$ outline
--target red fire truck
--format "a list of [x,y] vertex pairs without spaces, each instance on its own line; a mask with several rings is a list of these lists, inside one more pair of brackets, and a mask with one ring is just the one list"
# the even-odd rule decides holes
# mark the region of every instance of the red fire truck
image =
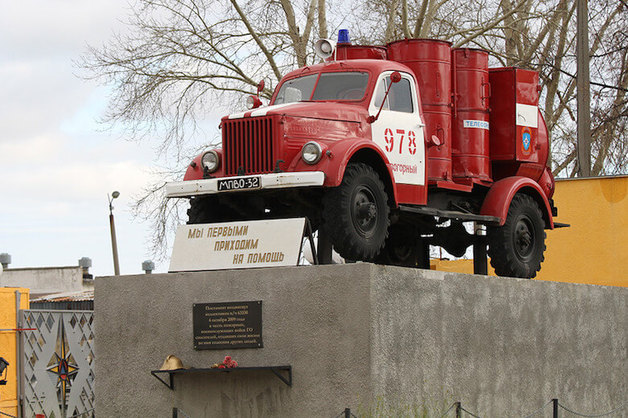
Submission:
[[[534,278],[544,258],[545,229],[553,229],[556,210],[553,202],[554,178],[546,165],[549,149],[547,127],[539,111],[539,78],[537,72],[514,68],[488,68],[488,52],[480,49],[454,48],[446,41],[408,38],[382,46],[358,46],[339,38],[338,44],[324,39],[315,45],[324,62],[289,72],[278,85],[267,107],[255,96],[249,97],[250,110],[222,117],[222,147],[206,151],[192,160],[182,181],[167,184],[167,197],[190,199],[189,224],[306,216],[343,258],[406,266],[428,267],[430,245],[440,246],[453,255],[461,257],[472,244],[487,251],[497,275]],[[469,234],[464,223],[472,222],[486,233]]]

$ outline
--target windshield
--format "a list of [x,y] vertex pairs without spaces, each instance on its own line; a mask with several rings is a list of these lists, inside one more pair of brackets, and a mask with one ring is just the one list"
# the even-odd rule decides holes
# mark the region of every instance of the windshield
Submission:
[[364,72],[338,72],[334,73],[321,73],[317,84],[318,73],[297,78],[284,82],[279,91],[275,100],[274,104],[279,104],[303,101],[350,100],[359,100],[363,98],[365,93],[368,82],[368,73]]

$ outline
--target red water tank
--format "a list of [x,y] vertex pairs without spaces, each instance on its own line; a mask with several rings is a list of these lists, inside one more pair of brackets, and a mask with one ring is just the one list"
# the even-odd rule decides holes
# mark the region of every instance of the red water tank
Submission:
[[521,175],[537,180],[543,175],[548,157],[549,147],[547,127],[538,107],[539,99],[539,77],[538,72],[511,67],[507,68],[491,68],[488,73],[492,89],[490,120],[491,127],[490,134],[490,152],[492,164],[492,175],[495,181],[506,176]]
[[[338,44],[336,51],[336,60],[365,59],[381,59],[383,60],[387,59],[387,51],[385,47],[381,46],[365,46],[345,44]],[[327,61],[333,61],[333,56],[327,59]]]
[[454,101],[453,106],[453,142],[452,151],[453,173],[454,180],[458,182],[472,181],[476,179],[484,181],[491,181],[489,149],[489,103],[490,89],[488,67],[488,52],[483,50],[464,48],[459,48],[452,51]]
[[422,39],[406,39],[387,44],[388,59],[402,63],[412,69],[418,81],[426,127],[425,132],[427,141],[435,135],[439,140],[441,145],[428,148],[428,181],[452,180],[451,142],[451,44],[445,41]]

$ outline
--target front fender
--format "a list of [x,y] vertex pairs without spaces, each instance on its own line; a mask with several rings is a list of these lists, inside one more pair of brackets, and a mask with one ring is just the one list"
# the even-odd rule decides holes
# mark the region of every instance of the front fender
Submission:
[[500,226],[504,225],[511,202],[516,193],[526,193],[536,200],[541,210],[546,225],[546,229],[554,229],[554,226],[550,204],[543,190],[539,184],[528,177],[514,176],[500,180],[493,184],[486,196],[482,205],[480,213],[482,215],[492,216],[500,218]]
[[323,156],[317,165],[307,165],[301,158],[300,152],[290,164],[289,171],[322,171],[326,173],[324,187],[336,187],[340,185],[342,181],[346,167],[356,153],[363,150],[367,150],[376,155],[381,161],[388,175],[388,179],[382,179],[384,183],[388,182],[392,187],[394,201],[397,202],[397,189],[389,161],[383,152],[373,141],[364,139],[358,139],[354,140],[332,141],[318,141],[323,148]]
[[[192,162],[187,168],[184,176],[183,181],[196,180],[200,180],[204,178],[204,172],[202,164],[202,157],[204,154],[204,152],[195,157]],[[213,149],[218,153],[220,161],[220,165],[216,171],[212,173],[212,177],[225,177],[224,165],[224,161],[222,149]]]

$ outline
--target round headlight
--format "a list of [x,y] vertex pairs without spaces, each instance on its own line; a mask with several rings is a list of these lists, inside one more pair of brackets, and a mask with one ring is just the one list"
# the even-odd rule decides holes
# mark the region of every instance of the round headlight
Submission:
[[206,152],[203,156],[201,160],[203,166],[206,171],[210,173],[214,172],[218,169],[220,161],[219,156],[217,152],[213,150]]
[[255,106],[255,100],[254,96],[248,96],[246,100],[246,108],[250,110],[254,108]]
[[305,163],[312,165],[318,163],[321,158],[322,154],[322,150],[319,144],[315,142],[308,142],[303,146],[302,151],[302,158]]
[[262,104],[261,100],[256,96],[252,95],[247,97],[246,102],[246,108],[250,110],[255,109],[263,105]]

